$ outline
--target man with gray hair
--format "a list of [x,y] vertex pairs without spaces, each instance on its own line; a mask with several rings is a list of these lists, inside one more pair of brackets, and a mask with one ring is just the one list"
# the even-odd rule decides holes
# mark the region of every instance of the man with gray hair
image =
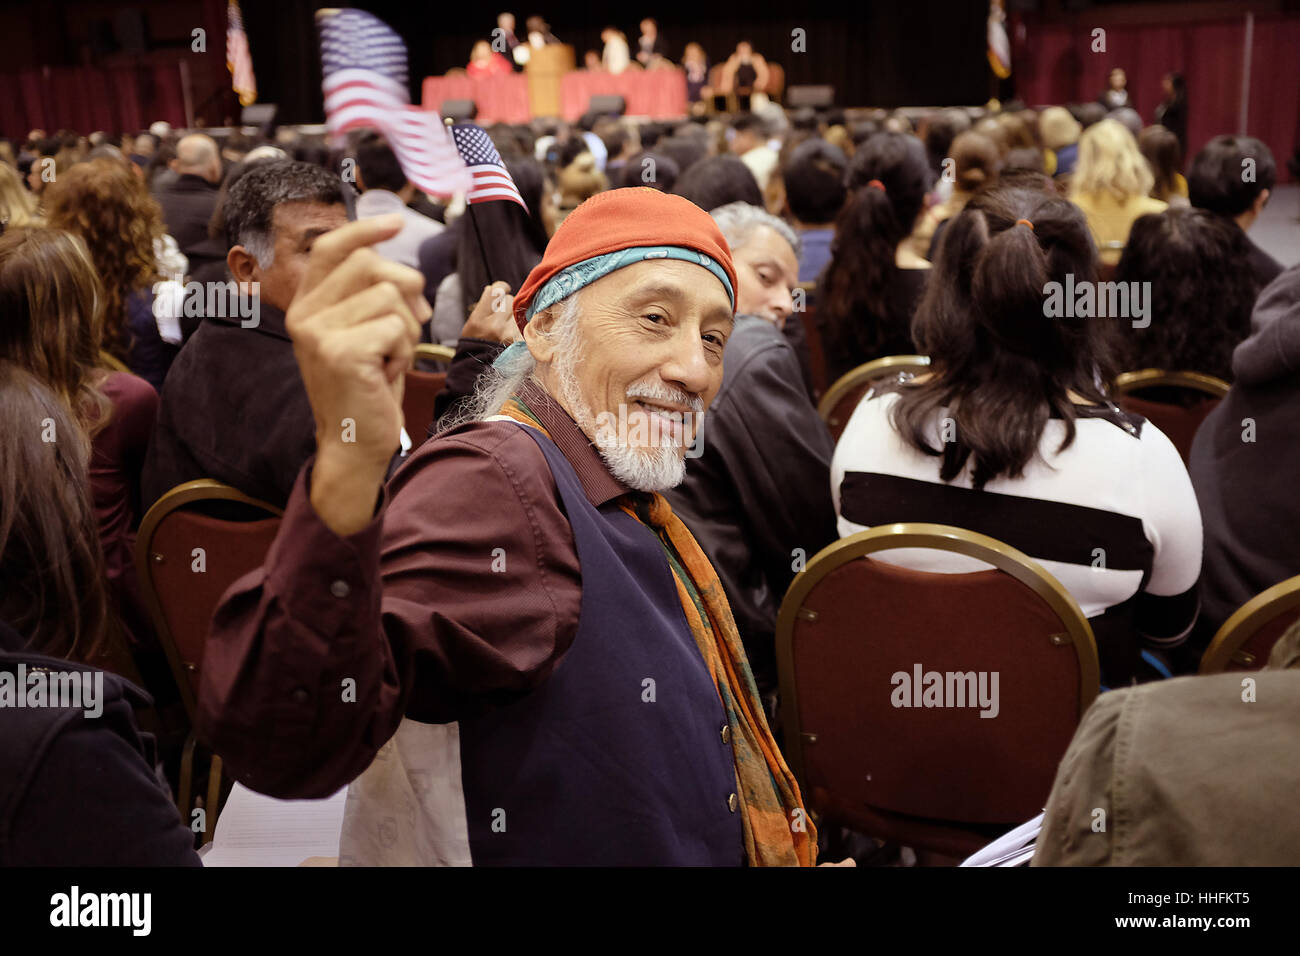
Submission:
[[718,570],[759,688],[772,715],[776,689],[775,622],[781,601],[800,564],[837,538],[829,470],[834,441],[808,398],[796,353],[780,330],[794,310],[798,273],[799,240],[788,224],[756,206],[737,201],[711,211],[730,247],[737,276],[737,319],[726,349],[724,379],[709,411],[699,458],[691,462],[682,484],[664,494]]
[[314,420],[285,324],[285,314],[296,293],[315,239],[347,222],[341,179],[316,166],[303,162],[275,161],[258,164],[231,187],[223,206],[229,250],[226,261],[234,283],[205,283],[205,309],[201,323],[176,357],[161,394],[157,421],[142,475],[143,504],[146,508],[176,485],[200,478],[215,478],[251,496],[281,507],[287,500],[301,466],[315,450]]
[[177,156],[168,165],[177,176],[170,182],[157,188],[156,197],[161,207],[167,232],[175,238],[181,251],[188,257],[196,246],[207,239],[207,227],[217,203],[218,187],[222,177],[222,168],[218,147],[214,140],[204,134],[193,134],[182,138],[177,145]]

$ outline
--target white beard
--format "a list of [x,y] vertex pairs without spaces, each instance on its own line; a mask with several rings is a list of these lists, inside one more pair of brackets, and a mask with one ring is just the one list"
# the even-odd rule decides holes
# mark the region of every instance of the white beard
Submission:
[[[676,487],[684,480],[686,471],[685,448],[673,445],[634,446],[626,442],[626,435],[620,436],[618,429],[608,421],[611,416],[604,415],[598,420],[580,393],[572,365],[566,358],[558,361],[555,370],[562,398],[571,411],[577,424],[593,442],[611,474],[629,487],[642,492],[658,492]],[[669,398],[669,390],[642,387],[641,391],[648,397],[655,392],[664,393],[652,397]]]

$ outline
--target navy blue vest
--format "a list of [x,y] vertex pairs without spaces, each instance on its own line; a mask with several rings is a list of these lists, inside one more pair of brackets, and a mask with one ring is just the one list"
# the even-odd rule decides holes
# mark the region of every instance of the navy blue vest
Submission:
[[513,704],[460,722],[460,753],[471,854],[474,865],[741,865],[745,862],[741,818],[728,804],[737,787],[732,747],[721,736],[728,719],[682,610],[673,575],[656,535],[611,501],[598,510],[587,499],[575,470],[552,441],[532,427],[521,426],[537,441],[549,464],[574,533],[582,575],[581,615],[575,640],[544,684]]

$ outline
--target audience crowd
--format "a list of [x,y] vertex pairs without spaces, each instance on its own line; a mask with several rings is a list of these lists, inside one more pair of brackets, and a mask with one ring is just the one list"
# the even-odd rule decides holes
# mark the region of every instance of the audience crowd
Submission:
[[[1092,624],[1111,712],[1147,683],[1174,677],[1158,702],[1170,726],[1194,715],[1209,735],[1200,689],[1177,695],[1214,633],[1245,601],[1300,572],[1295,490],[1300,346],[1300,267],[1284,268],[1248,236],[1278,178],[1270,148],[1252,137],[1219,135],[1187,158],[1182,77],[1170,74],[1159,125],[1142,127],[1118,69],[1097,102],[1067,107],[916,111],[787,110],[768,99],[770,64],[744,42],[721,64],[721,91],[739,110],[666,123],[597,115],[488,129],[524,201],[466,204],[420,194],[378,133],[357,134],[340,150],[284,128],[269,141],[160,129],[119,136],[37,131],[0,158],[0,566],[0,662],[110,668],[112,718],[92,731],[25,717],[31,772],[19,813],[1,831],[0,863],[39,859],[33,832],[53,833],[96,760],[108,814],[56,862],[195,862],[188,829],[167,807],[187,726],[163,729],[157,755],[130,714],[151,696],[161,716],[179,697],[132,558],[141,519],[175,486],[206,477],[286,514],[265,566],[229,591],[213,625],[197,729],[239,780],[278,797],[321,797],[356,779],[341,853],[346,862],[812,862],[816,847],[781,823],[800,795],[780,754],[777,611],[802,562],[843,536],[898,522],[934,522],[981,532],[1022,551],[1058,579]],[[455,351],[427,434],[374,414],[346,416],[362,387],[339,370],[385,348],[373,370],[412,362],[402,325]],[[1187,450],[1121,403],[1115,376],[1144,368],[1205,373],[1232,385]],[[815,403],[830,383],[866,362],[893,355],[928,355],[929,369],[874,384],[834,440]],[[610,399],[635,403],[692,451],[633,461],[595,423]],[[591,67],[616,72],[668,62],[653,19],[634,42],[611,27]],[[1130,287],[1132,314],[1045,313],[1048,288]],[[648,723],[612,684],[659,673],[659,699],[699,692],[709,699]],[[507,48],[475,47],[470,73],[509,72],[552,36],[540,20],[520,42],[508,17]],[[912,570],[962,572],[985,566],[954,554],[902,550],[888,559]],[[527,789],[551,790],[604,818],[555,825]],[[682,53],[693,103],[710,99],[709,63],[695,43]],[[463,773],[467,833],[447,822],[443,775]],[[1095,861],[1061,836],[1049,813],[1050,863]],[[363,718],[318,702],[355,677]],[[695,761],[685,755],[704,726],[732,750]],[[364,816],[385,814],[402,792],[414,808],[393,834]],[[1180,863],[1205,833],[1151,838]],[[388,317],[347,339],[346,308]],[[381,438],[338,439],[353,420],[384,423]],[[512,837],[490,835],[492,807],[510,806]],[[608,622],[638,614],[658,646]],[[502,760],[520,768],[509,787],[492,772]],[[1241,773],[1270,774],[1267,749]],[[419,756],[459,748],[459,764]],[[487,574],[475,554],[505,552]],[[632,764],[640,796],[626,802]]]

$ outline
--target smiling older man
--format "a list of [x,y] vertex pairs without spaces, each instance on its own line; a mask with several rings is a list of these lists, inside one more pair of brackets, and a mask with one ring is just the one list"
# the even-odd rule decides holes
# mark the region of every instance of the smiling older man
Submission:
[[380,260],[367,246],[393,235],[397,223],[379,219],[350,225],[320,240],[288,321],[317,421],[318,455],[304,470],[264,567],[231,589],[215,620],[204,668],[200,728],[242,783],[278,797],[320,797],[351,781],[340,862],[369,864],[550,865],[560,864],[810,865],[817,845],[798,790],[772,739],[721,584],[701,550],[658,492],[681,480],[687,445],[722,381],[722,352],[733,327],[735,276],[728,247],[709,215],[681,198],[637,187],[597,195],[569,216],[512,304],[524,337],[479,385],[476,420],[429,440],[384,486],[401,419],[401,381],[427,310],[418,273]]

